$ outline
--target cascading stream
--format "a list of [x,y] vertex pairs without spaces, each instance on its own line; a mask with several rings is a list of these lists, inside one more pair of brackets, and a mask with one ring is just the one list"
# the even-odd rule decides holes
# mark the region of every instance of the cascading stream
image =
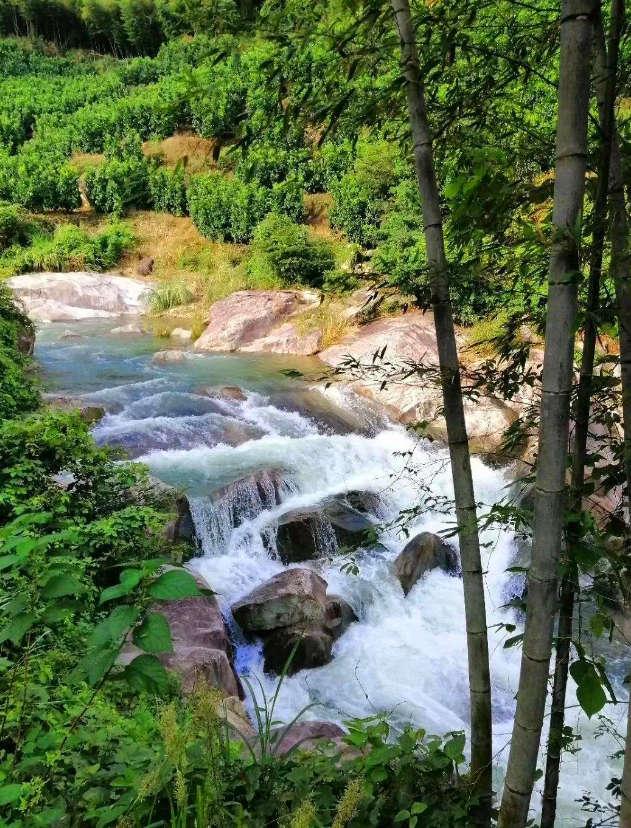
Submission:
[[[330,522],[322,516],[313,522],[318,557],[310,562],[329,583],[329,593],[342,595],[360,617],[335,644],[333,662],[321,668],[302,671],[284,681],[275,713],[287,722],[309,704],[305,717],[340,720],[386,712],[396,727],[408,722],[437,734],[469,727],[465,629],[461,580],[434,569],[415,585],[406,598],[391,566],[407,539],[395,525],[400,513],[420,507],[407,526],[409,538],[421,531],[438,532],[453,527],[453,514],[442,506],[453,497],[446,450],[411,436],[401,427],[390,424],[356,396],[333,388],[325,395],[279,373],[294,363],[252,356],[193,356],[178,365],[152,365],[151,354],[159,346],[149,337],[121,340],[106,334],[109,324],[73,325],[74,338],[64,338],[64,327],[49,326],[41,334],[36,354],[52,387],[105,407],[107,413],[93,430],[97,442],[122,446],[163,481],[187,490],[199,544],[199,556],[191,562],[218,594],[227,615],[232,603],[284,567],[276,553],[276,530],[287,514],[313,513],[332,498],[351,492],[370,495],[368,517],[379,526],[378,544],[355,554],[359,575],[346,571]],[[516,548],[512,533],[490,529],[483,533],[495,724],[496,788],[501,782],[518,680],[520,649],[502,647],[507,635],[499,624],[520,622],[505,605],[517,585],[506,569],[514,563]],[[583,730],[582,751],[564,756],[560,793],[561,825],[580,826],[588,819],[575,802],[586,789],[606,800],[605,787],[620,765],[608,757],[616,747],[610,737],[592,738],[598,722],[589,723],[576,707],[569,707],[568,724]],[[508,473],[473,461],[477,499],[488,506],[505,497],[511,481]],[[243,642],[237,629],[237,669],[257,676],[270,694],[277,678],[263,674],[260,647]],[[212,387],[239,386],[245,394],[213,395]],[[625,713],[612,707],[605,712],[619,727]],[[317,365],[298,366],[317,375]]]

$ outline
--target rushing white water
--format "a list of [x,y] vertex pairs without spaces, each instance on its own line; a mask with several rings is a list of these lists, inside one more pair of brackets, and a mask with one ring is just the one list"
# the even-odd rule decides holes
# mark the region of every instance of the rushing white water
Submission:
[[[334,540],[323,525],[319,545],[325,555],[312,563],[329,583],[329,592],[344,596],[360,618],[336,643],[331,664],[299,673],[284,681],[275,714],[288,721],[309,704],[305,717],[341,720],[386,712],[396,727],[410,722],[434,733],[468,729],[467,661],[461,580],[436,570],[425,576],[405,598],[390,564],[407,540],[392,524],[401,512],[422,505],[407,527],[410,536],[425,530],[437,532],[453,526],[453,513],[440,507],[453,497],[446,450],[411,437],[403,428],[384,422],[355,397],[330,389],[331,402],[355,418],[356,430],[325,427],[315,408],[318,394],[306,397],[310,404],[301,411],[275,392],[302,393],[272,370],[265,375],[261,361],[232,357],[191,359],[183,366],[152,367],[146,353],[121,354],[108,339],[91,338],[92,366],[64,370],[58,349],[72,348],[73,357],[89,353],[74,341],[66,346],[50,333],[56,351],[41,344],[38,356],[61,387],[107,406],[108,413],[95,429],[96,440],[124,446],[163,480],[187,489],[201,547],[199,556],[191,563],[217,592],[228,617],[231,603],[284,567],[274,556],[276,527],[284,513],[313,508],[329,497],[352,491],[375,494],[372,518],[380,527],[379,546],[357,552],[358,576],[342,571]],[[495,777],[498,789],[507,757],[521,650],[502,647],[507,633],[494,625],[520,622],[505,605],[511,596],[511,580],[506,572],[515,557],[515,541],[509,532],[487,530],[482,537],[492,670],[496,760]],[[583,732],[582,751],[564,757],[560,791],[560,826],[581,826],[588,820],[575,801],[587,790],[604,799],[606,783],[621,771],[619,761],[608,758],[615,746],[609,737],[592,738],[596,727],[571,707],[568,723]],[[488,506],[505,497],[510,480],[505,471],[489,468],[477,459],[474,466],[477,499]],[[263,674],[260,648],[241,642],[236,628],[238,670],[257,676],[271,694],[277,678]],[[200,382],[222,384],[228,379],[247,389],[246,399],[208,397],[197,389]],[[606,712],[622,730],[623,710],[614,707]],[[570,705],[575,702],[573,686],[569,687]],[[246,477],[239,485],[217,490]]]

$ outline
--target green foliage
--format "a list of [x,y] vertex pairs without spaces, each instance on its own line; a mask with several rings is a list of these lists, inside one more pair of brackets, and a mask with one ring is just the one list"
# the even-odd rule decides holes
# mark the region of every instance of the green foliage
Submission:
[[13,202],[29,209],[37,210],[74,209],[81,205],[77,174],[70,164],[54,152],[45,150],[39,145],[34,145],[16,155],[10,155],[0,148],[0,199]]
[[166,282],[154,290],[151,295],[150,305],[153,312],[158,313],[192,302],[195,298],[193,293],[189,287],[183,282]]
[[32,379],[29,375],[30,363],[28,357],[22,352],[26,349],[23,344],[34,336],[33,326],[14,304],[9,290],[0,283],[0,421],[34,409],[38,403],[38,394]]
[[124,252],[132,245],[134,238],[129,228],[122,222],[112,222],[100,232],[91,234],[72,224],[61,224],[52,232],[39,228],[31,237],[27,246],[13,245],[0,255],[0,272],[9,275],[22,272],[45,270],[57,271],[72,270],[88,270],[103,271],[111,268],[117,263]]
[[151,199],[149,165],[142,153],[139,139],[131,137],[124,142],[111,147],[103,164],[88,170],[85,176],[85,184],[87,196],[93,207],[99,212],[121,214],[127,207],[147,207]]
[[0,204],[0,254],[8,248],[14,245],[24,245],[29,241],[35,231],[37,225],[22,208],[14,204]]
[[296,282],[313,286],[322,286],[325,275],[334,268],[334,257],[330,246],[322,240],[311,240],[305,227],[296,224],[288,217],[270,213],[257,227],[253,236],[250,258],[247,265],[251,275],[260,277],[266,275],[285,284],[290,284]]
[[211,239],[224,241],[245,242],[249,241],[255,227],[268,210],[269,198],[268,191],[254,184],[248,184],[236,178],[229,178],[217,173],[193,177],[190,182],[188,194],[188,206],[191,217],[202,234]]
[[187,215],[187,187],[183,164],[178,164],[173,170],[159,166],[152,167],[149,172],[149,191],[151,203],[154,210],[180,216]]

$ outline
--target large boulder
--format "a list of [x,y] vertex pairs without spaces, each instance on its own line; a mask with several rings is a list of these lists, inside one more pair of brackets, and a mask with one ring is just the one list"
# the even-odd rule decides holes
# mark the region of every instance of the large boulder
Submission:
[[[183,691],[189,695],[200,683],[219,689],[226,697],[245,698],[244,691],[233,664],[233,651],[227,627],[215,597],[200,596],[162,602],[153,609],[166,617],[171,630],[172,651],[158,656],[163,665],[180,676]],[[128,640],[124,646],[119,657],[119,664],[124,665],[130,663],[141,651]],[[201,581],[200,586],[207,587]]]
[[[199,351],[233,351],[246,349],[250,351],[279,351],[285,353],[305,353],[305,347],[296,333],[284,329],[274,343],[269,338],[275,329],[281,328],[289,318],[319,304],[320,299],[316,293],[304,291],[279,290],[275,291],[239,291],[214,304],[211,309],[207,328],[195,343],[194,348]],[[290,349],[299,346],[299,351]]]
[[432,569],[437,568],[454,575],[458,570],[458,556],[455,550],[440,537],[430,532],[422,532],[410,540],[395,560],[394,565],[394,571],[406,596],[424,573]]
[[78,272],[64,273],[45,272],[21,274],[8,280],[9,285],[31,319],[41,322],[70,321],[96,317],[115,317],[128,314],[140,314],[147,309],[151,287],[149,283],[113,274],[100,274],[88,272]]
[[193,597],[162,603],[158,609],[169,621],[174,652],[160,655],[160,659],[166,667],[181,675],[183,692],[191,692],[200,681],[221,690],[228,696],[244,697],[244,692],[233,665],[233,653],[228,630],[215,597]]
[[301,333],[294,324],[287,322],[272,330],[267,336],[265,336],[243,346],[238,350],[249,352],[257,352],[300,355],[307,356],[315,354],[322,348],[322,334],[320,330],[314,329]]
[[86,403],[81,397],[76,397],[51,394],[53,395],[44,395],[45,402],[52,408],[63,411],[76,411],[84,422],[89,425],[93,425],[98,422],[104,417],[106,412],[103,406]]
[[290,675],[300,670],[321,666],[331,661],[333,643],[356,618],[352,608],[340,596],[326,596],[326,581],[310,569],[298,568],[285,570],[254,590],[232,606],[233,616],[248,637],[255,636],[263,640],[264,667],[267,672],[281,673],[285,668]]
[[328,663],[332,657],[333,636],[321,627],[305,628],[295,627],[278,629],[265,636],[263,645],[264,667],[266,671],[280,674],[285,670],[288,675],[292,675],[302,669],[308,669],[322,666]]
[[345,495],[339,495],[313,506],[307,510],[293,510],[282,515],[279,519],[276,541],[279,558],[286,563],[294,563],[313,559],[336,550],[336,545],[351,546],[360,544],[362,534],[374,525],[364,512],[351,505]]
[[269,633],[281,627],[301,626],[302,628],[321,626],[325,621],[327,582],[312,570],[305,568],[294,568],[282,571],[232,605],[232,611],[236,621],[246,633],[255,634]]
[[[404,376],[412,364],[420,364],[431,369],[439,365],[433,316],[430,312],[413,311],[401,316],[381,318],[352,332],[338,344],[320,352],[319,357],[323,362],[347,375],[355,392],[382,405],[391,416],[405,424],[424,422],[429,436],[442,441],[447,439],[441,390],[436,382],[418,375]],[[473,451],[486,454],[497,452],[501,447],[505,430],[518,418],[519,410],[497,398],[483,394],[475,399],[465,398],[464,405],[471,447]],[[457,343],[460,348],[466,345],[466,337],[457,332]],[[345,370],[349,357],[353,358],[360,366]],[[375,360],[374,355],[384,351],[382,360]]]

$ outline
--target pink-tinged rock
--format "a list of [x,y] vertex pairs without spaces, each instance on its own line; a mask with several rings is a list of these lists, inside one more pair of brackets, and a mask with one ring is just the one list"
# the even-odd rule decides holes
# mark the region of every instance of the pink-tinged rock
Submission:
[[195,343],[194,348],[199,351],[236,351],[267,337],[291,317],[319,304],[320,299],[317,294],[303,291],[280,290],[276,291],[239,291],[212,305],[207,329]]
[[401,316],[381,318],[362,327],[348,335],[337,344],[321,352],[319,358],[327,364],[337,368],[350,355],[361,362],[371,361],[375,353],[380,351],[387,345],[384,357],[386,362],[411,360],[431,364],[437,364],[438,360],[433,314],[430,312],[412,311]]
[[239,350],[244,351],[299,355],[307,356],[315,354],[320,350],[322,342],[322,333],[318,330],[313,330],[301,335],[292,323],[284,323],[274,330],[267,336],[243,346]]

